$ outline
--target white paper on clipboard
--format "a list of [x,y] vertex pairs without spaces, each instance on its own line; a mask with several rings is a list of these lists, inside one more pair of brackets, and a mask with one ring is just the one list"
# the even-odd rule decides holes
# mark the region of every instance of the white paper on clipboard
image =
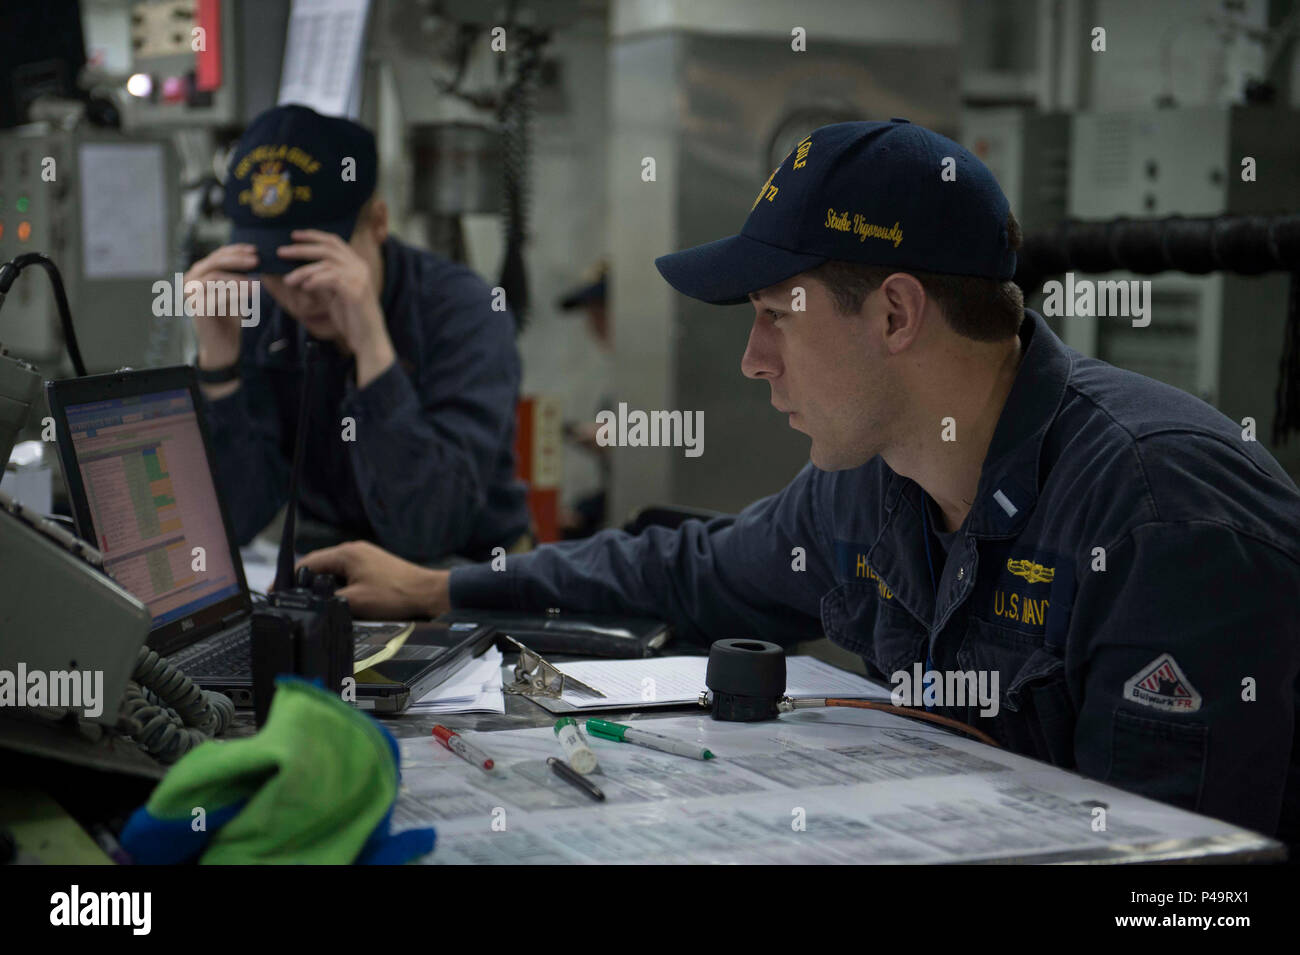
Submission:
[[355,120],[359,116],[362,54],[370,0],[293,0],[287,34],[278,100],[279,104],[297,103],[310,107],[323,115],[345,117]]
[[[606,696],[596,697],[567,688],[560,699],[538,696],[529,698],[553,714],[592,709],[644,709],[695,702],[704,688],[708,658],[703,656],[671,656],[651,658],[577,661],[555,664],[559,670],[601,691]],[[787,657],[787,695],[796,698],[831,697],[865,698],[889,702],[890,691],[856,674],[845,671],[810,656]]]

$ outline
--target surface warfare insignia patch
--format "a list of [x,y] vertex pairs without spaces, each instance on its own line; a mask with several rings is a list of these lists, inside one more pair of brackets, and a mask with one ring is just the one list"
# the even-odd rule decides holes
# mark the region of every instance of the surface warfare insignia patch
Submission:
[[1007,569],[1013,574],[1023,578],[1030,583],[1051,583],[1055,577],[1055,568],[1042,565],[1026,559],[1021,560],[1007,559]]
[[1193,687],[1172,656],[1165,653],[1140,670],[1124,684],[1124,699],[1161,710],[1175,712],[1194,712],[1200,709],[1202,701],[1201,694]]

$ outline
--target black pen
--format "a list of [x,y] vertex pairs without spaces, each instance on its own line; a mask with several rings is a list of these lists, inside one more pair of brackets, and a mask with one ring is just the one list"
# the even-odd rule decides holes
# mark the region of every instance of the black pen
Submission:
[[589,780],[577,772],[561,759],[554,757],[548,757],[547,763],[555,774],[581,790],[596,800],[602,801],[606,798],[603,792]]

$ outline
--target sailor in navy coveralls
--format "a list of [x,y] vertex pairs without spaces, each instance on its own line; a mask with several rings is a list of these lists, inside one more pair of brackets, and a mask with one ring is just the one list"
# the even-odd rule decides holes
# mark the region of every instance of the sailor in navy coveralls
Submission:
[[1118,786],[1296,842],[1300,823],[1295,727],[1300,644],[1300,491],[1275,460],[1236,423],[1188,393],[1073,352],[1024,303],[1012,282],[1020,233],[1004,196],[988,169],[957,143],[903,120],[823,126],[798,145],[764,185],[740,234],[658,259],[664,278],[687,295],[718,304],[753,301],[756,315],[741,370],[771,387],[772,404],[812,439],[811,461],[784,490],[733,516],[632,535],[613,530],[509,560],[503,572],[484,564],[433,573],[359,543],[319,552],[306,559],[312,568],[347,574],[354,606],[393,616],[465,607],[639,613],[667,618],[682,637],[703,642],[746,634],[786,644],[822,635],[861,656],[872,676],[888,682],[905,673],[965,671],[997,678],[996,706],[919,698],[915,704],[971,724],[1013,750]]

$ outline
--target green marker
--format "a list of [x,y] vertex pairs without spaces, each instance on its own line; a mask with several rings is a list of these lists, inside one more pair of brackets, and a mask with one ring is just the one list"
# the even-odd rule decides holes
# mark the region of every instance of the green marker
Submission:
[[593,718],[589,718],[585,724],[588,733],[594,737],[617,742],[633,743],[654,750],[701,760],[707,760],[716,758],[711,751],[696,744],[653,733],[630,726]]

